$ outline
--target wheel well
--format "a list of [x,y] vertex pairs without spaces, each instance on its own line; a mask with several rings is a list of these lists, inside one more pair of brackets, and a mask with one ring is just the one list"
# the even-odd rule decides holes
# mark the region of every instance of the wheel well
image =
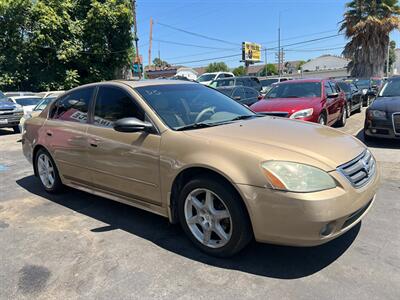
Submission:
[[238,195],[240,199],[248,217],[250,217],[245,204],[240,194],[230,181],[225,177],[219,173],[215,171],[202,167],[193,167],[182,171],[175,179],[172,185],[171,193],[170,198],[171,222],[175,224],[179,222],[178,209],[178,205],[179,193],[186,184],[191,180],[195,178],[201,177],[212,178],[216,180],[221,181],[230,189]]
[[35,160],[38,151],[41,149],[45,149],[43,150],[47,151],[45,147],[41,145],[36,145],[33,151],[32,156],[32,163],[34,171],[34,175],[37,176],[38,176],[37,172],[36,163],[36,158]]

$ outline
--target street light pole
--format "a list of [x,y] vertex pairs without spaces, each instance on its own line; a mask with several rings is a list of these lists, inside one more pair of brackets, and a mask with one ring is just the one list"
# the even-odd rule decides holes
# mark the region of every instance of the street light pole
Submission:
[[281,45],[281,14],[281,10],[279,13],[278,30],[278,69],[279,77],[281,77]]

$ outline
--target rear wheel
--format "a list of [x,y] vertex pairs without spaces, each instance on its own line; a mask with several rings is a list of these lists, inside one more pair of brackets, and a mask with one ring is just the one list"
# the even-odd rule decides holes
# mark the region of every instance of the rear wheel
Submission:
[[51,193],[55,193],[59,192],[63,189],[63,185],[60,178],[57,168],[53,160],[48,152],[44,149],[40,149],[36,154],[35,163],[36,173],[39,177],[41,183],[43,187],[47,192]]
[[244,248],[253,237],[249,219],[245,208],[239,195],[230,187],[224,182],[217,178],[213,179],[207,178],[199,178],[190,181],[185,185],[180,194],[179,203],[179,217],[182,227],[186,234],[195,245],[207,254],[222,257],[232,256]]

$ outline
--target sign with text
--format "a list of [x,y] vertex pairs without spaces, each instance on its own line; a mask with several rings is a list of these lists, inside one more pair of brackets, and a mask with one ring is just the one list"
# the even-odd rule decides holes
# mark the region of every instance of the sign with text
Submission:
[[253,63],[260,62],[261,60],[261,45],[259,44],[254,43],[250,42],[243,42],[242,45],[242,60],[249,63]]

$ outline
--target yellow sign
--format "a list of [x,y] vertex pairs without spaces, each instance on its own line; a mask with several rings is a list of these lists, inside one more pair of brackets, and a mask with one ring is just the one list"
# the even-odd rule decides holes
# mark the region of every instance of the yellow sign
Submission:
[[253,63],[262,61],[261,60],[261,45],[259,44],[248,42],[243,42],[242,45],[242,59],[243,61]]

